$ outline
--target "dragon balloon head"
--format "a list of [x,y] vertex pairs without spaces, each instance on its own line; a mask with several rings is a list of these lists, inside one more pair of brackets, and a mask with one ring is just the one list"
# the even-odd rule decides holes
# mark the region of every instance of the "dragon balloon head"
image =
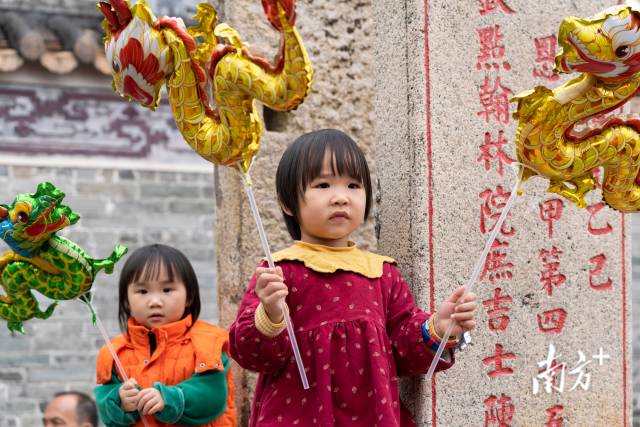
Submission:
[[153,26],[156,20],[151,10],[144,0],[139,0],[132,8],[127,0],[110,0],[110,2],[100,2],[97,7],[105,17],[103,27],[106,32],[105,40],[105,51],[107,59],[113,69],[113,87],[120,94],[129,100],[134,100],[147,107],[155,110],[160,100],[160,91],[167,77],[172,70],[172,54],[161,32]]
[[584,19],[573,17],[566,18],[561,24],[557,41],[563,50],[556,56],[556,71],[565,73],[580,72],[591,74],[604,80],[619,80],[629,78],[640,70],[640,7],[629,5],[622,5],[609,8],[594,17]]
[[39,184],[35,193],[31,194],[26,193],[17,195],[15,199],[11,205],[0,205],[0,229],[1,237],[11,248],[15,252],[26,257],[33,257],[42,245],[48,241],[52,234],[69,225],[75,224],[80,217],[67,206],[60,203],[66,195],[52,184],[47,182]]

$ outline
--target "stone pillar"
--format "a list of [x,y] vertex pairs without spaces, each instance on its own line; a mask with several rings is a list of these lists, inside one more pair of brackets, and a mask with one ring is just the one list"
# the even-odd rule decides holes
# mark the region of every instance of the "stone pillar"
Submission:
[[[536,85],[558,86],[568,79],[551,74],[558,27],[564,16],[589,17],[613,2],[580,0],[570,2],[511,0],[461,2],[438,0],[383,0],[375,2],[376,152],[380,190],[378,210],[379,252],[396,257],[421,307],[432,311],[455,287],[467,281],[515,180],[507,161],[515,158],[513,143],[516,127],[505,100]],[[479,297],[478,327],[467,350],[458,354],[455,367],[429,381],[418,377],[405,384],[405,396],[420,426],[504,426],[533,425],[628,426],[631,420],[630,316],[629,291],[631,284],[629,231],[625,217],[600,203],[600,191],[591,193],[585,210],[544,191],[547,180],[533,179],[526,183],[497,239],[475,290]],[[549,368],[545,362],[553,348],[557,368]],[[557,379],[548,385],[545,376]]]
[[[262,138],[262,145],[251,171],[255,193],[272,251],[282,249],[291,243],[277,203],[274,181],[277,165],[286,146],[302,133],[329,127],[340,129],[350,134],[365,151],[373,167],[374,126],[373,121],[372,6],[370,1],[336,3],[328,0],[296,2],[297,26],[314,66],[315,80],[310,95],[296,111],[288,113],[265,112],[265,131]],[[256,228],[239,175],[229,168],[218,167],[216,174],[216,201],[217,205],[216,234],[220,321],[221,326],[228,327],[234,320],[247,283],[263,254]],[[259,1],[253,0],[225,1],[224,15],[226,22],[238,31],[243,41],[249,44],[252,51],[272,59],[278,48],[278,34],[268,24]],[[235,363],[233,367],[236,384],[237,403],[240,410],[240,425],[247,425],[256,375],[242,370]],[[362,247],[375,249],[373,218],[353,237]]]

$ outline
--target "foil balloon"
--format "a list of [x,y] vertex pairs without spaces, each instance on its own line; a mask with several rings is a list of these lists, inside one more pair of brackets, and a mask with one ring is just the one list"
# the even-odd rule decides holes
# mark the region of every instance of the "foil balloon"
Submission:
[[[0,283],[5,294],[0,296],[0,318],[5,319],[9,330],[24,333],[23,322],[33,318],[46,319],[51,316],[58,301],[79,298],[90,303],[90,291],[97,273],[101,270],[111,273],[116,262],[127,252],[127,247],[116,245],[111,255],[105,259],[92,259],[76,243],[54,234],[59,230],[77,222],[80,217],[61,202],[65,194],[50,183],[41,183],[34,194],[19,194],[11,205],[0,205],[0,228],[1,236],[10,249],[0,257]],[[43,311],[32,293],[34,290],[55,301]]]
[[539,174],[549,179],[548,191],[562,196],[581,207],[586,207],[585,194],[595,188],[594,169],[602,167],[604,171],[602,186],[603,199],[610,207],[623,212],[635,212],[640,210],[640,180],[638,176],[640,165],[640,121],[637,117],[620,114],[620,108],[636,94],[640,85],[640,9],[626,5],[609,8],[593,18],[584,19],[573,17],[566,18],[560,25],[558,41],[562,51],[555,57],[557,73],[582,73],[565,84],[552,90],[540,85],[513,98],[517,103],[517,111],[513,116],[519,123],[515,144],[518,161],[525,165],[522,171],[522,181]]
[[[159,103],[161,86],[166,86],[175,121],[186,142],[202,157],[214,163],[230,166],[240,166],[245,173],[260,145],[262,127],[256,102],[260,102],[273,110],[286,111],[296,109],[309,93],[313,77],[313,68],[295,26],[295,0],[261,0],[266,16],[275,29],[280,32],[282,41],[279,56],[275,64],[252,54],[243,43],[235,30],[226,24],[217,24],[216,10],[207,3],[198,4],[196,16],[197,26],[186,28],[181,19],[165,17],[156,19],[144,0],[140,0],[132,7],[127,0],[111,0],[97,5],[105,17],[103,25],[106,32],[105,43],[106,56],[113,68],[113,85],[116,91],[125,97],[153,110]],[[214,103],[209,102],[211,92]]]

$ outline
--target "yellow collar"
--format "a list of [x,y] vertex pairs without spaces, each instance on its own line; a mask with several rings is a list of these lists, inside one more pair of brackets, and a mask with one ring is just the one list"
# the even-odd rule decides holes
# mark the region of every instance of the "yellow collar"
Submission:
[[277,252],[273,254],[273,261],[277,262],[285,260],[298,261],[303,262],[307,268],[320,273],[333,273],[339,270],[356,273],[372,279],[381,277],[383,273],[383,265],[385,262],[392,263],[397,263],[394,259],[359,249],[353,242],[349,242],[349,246],[345,247],[332,247],[299,241],[295,241],[293,245],[288,248]]

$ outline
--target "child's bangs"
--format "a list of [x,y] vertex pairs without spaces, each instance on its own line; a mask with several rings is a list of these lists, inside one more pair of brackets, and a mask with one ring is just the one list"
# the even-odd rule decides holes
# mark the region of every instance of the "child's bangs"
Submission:
[[149,282],[156,281],[159,279],[163,266],[167,274],[167,280],[173,282],[175,278],[175,273],[176,269],[170,259],[164,258],[160,253],[156,253],[146,260],[141,268],[136,269],[132,282]]
[[316,178],[321,175],[325,156],[327,153],[331,160],[331,173],[336,176],[349,176],[364,184],[368,175],[368,170],[366,160],[355,144],[346,144],[338,139],[316,141],[308,145],[303,163],[308,166],[303,171],[302,187],[299,194],[303,194],[308,184]]
[[332,174],[339,176],[348,176],[359,181],[360,183],[364,183],[367,172],[366,160],[365,159],[355,145],[338,144],[334,147],[328,147],[330,155],[332,160],[331,164]]

